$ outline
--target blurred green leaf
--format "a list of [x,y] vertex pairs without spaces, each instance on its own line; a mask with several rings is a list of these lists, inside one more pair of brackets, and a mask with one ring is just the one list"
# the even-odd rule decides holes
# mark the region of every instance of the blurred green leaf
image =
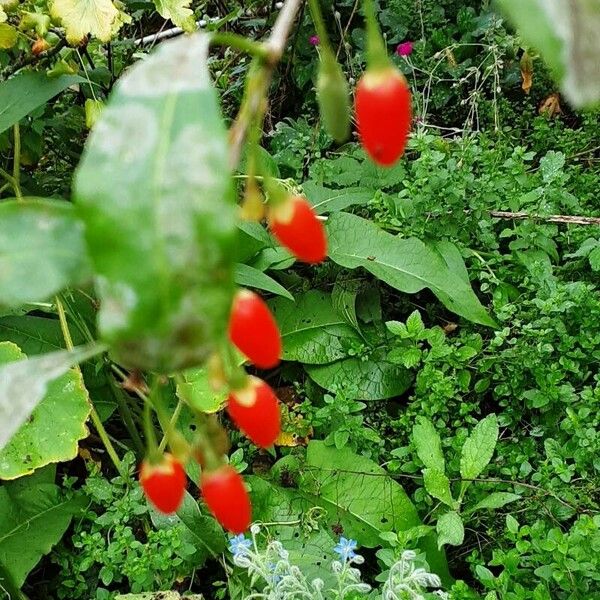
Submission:
[[77,217],[73,206],[65,202],[36,199],[24,201],[9,201],[0,203],[0,304],[7,306],[16,306],[29,302],[43,301],[67,286],[76,284],[90,277],[91,273],[83,236],[83,225]]
[[227,135],[207,66],[208,35],[198,34],[162,43],[151,56],[128,69],[116,87],[91,134],[75,180],[75,195],[80,213],[86,224],[86,239],[97,276],[96,281],[101,303],[98,325],[101,337],[110,344],[115,355],[128,366],[168,373],[201,364],[222,339],[227,326],[233,291],[233,267],[237,234],[234,195],[229,165]]
[[85,83],[85,79],[79,76],[67,75],[50,79],[42,72],[24,71],[8,80],[0,83],[0,133],[17,123],[31,112],[70,86],[79,83]]

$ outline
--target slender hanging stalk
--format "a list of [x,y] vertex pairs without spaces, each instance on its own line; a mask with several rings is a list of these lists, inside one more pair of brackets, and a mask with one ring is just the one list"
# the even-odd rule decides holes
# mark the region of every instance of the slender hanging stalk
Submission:
[[[107,452],[116,469],[123,478],[127,478],[127,474],[109,437],[95,408],[90,400],[91,409],[90,414],[92,421]],[[71,351],[74,347],[68,324],[64,307],[60,298],[56,296],[55,301],[61,329],[67,350]]]

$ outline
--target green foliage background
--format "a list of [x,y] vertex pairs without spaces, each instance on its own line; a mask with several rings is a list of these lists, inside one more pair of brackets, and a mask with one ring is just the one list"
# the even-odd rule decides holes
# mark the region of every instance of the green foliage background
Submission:
[[[521,87],[520,60],[524,50],[536,55],[487,2],[379,2],[378,16],[391,53],[400,41],[415,41],[411,56],[392,58],[409,80],[414,93],[415,127],[405,157],[389,171],[371,165],[354,139],[341,147],[328,138],[319,121],[313,90],[319,49],[309,43],[315,27],[304,13],[277,74],[264,138],[264,163],[281,184],[304,192],[327,222],[331,259],[315,269],[299,265],[258,224],[241,225],[235,248],[227,242],[226,263],[237,283],[263,290],[282,329],[285,355],[281,368],[264,375],[283,399],[286,437],[272,452],[261,452],[232,430],[232,463],[249,478],[257,520],[269,523],[268,535],[281,539],[304,571],[323,578],[338,535],[356,538],[366,555],[365,578],[372,583],[403,549],[415,549],[442,578],[452,600],[590,599],[600,595],[600,373],[600,236],[598,224],[580,225],[553,219],[554,214],[598,218],[598,112],[576,113],[560,98],[561,113],[540,113],[540,107],[557,89],[540,58],[534,58],[533,89],[526,95]],[[182,511],[170,520],[150,511],[135,480],[135,465],[143,456],[140,400],[123,388],[120,365],[98,357],[81,368],[87,394],[122,458],[122,472],[117,474],[94,431],[78,445],[88,400],[80,389],[76,399],[80,417],[59,457],[40,444],[38,465],[65,461],[0,485],[0,583],[7,592],[20,586],[28,598],[113,598],[117,593],[188,589],[212,597],[244,598],[249,582],[218,560],[225,550],[225,536],[200,503],[192,483]],[[0,165],[10,177],[16,161],[23,195],[59,201],[70,197],[72,177],[87,138],[90,100],[104,102],[124,70],[147,54],[153,45],[133,42],[160,30],[169,15],[179,24],[191,23],[186,3],[125,2],[117,7],[130,15],[110,42],[91,35],[86,46],[62,47],[0,85]],[[73,287],[59,296],[76,346],[96,338],[97,297],[89,282],[89,264],[68,203],[60,208],[69,233],[60,237],[60,249],[70,257],[62,273],[47,269],[48,253],[19,255],[19,271],[0,275],[0,342],[12,342],[30,357],[66,348],[54,294],[70,281]],[[260,37],[268,31],[277,13],[271,2],[223,2],[190,4],[203,28]],[[30,42],[42,36],[56,48],[65,32],[57,21],[38,30],[23,23],[25,11],[43,16],[50,12],[46,2],[26,2],[18,9],[1,1],[16,42],[0,51],[0,68],[6,77],[31,57]],[[352,1],[342,0],[325,15],[345,73],[356,82],[364,66],[364,33]],[[235,116],[250,61],[233,50],[218,51],[208,61],[227,123]],[[206,372],[196,369],[185,374],[192,406],[214,413],[223,401],[206,386]],[[15,223],[0,221],[0,257],[15,255]],[[183,406],[178,425],[189,440],[197,429],[193,413]],[[28,217],[27,232],[42,220],[48,201],[39,200]],[[9,214],[16,190],[5,177],[0,206]],[[69,412],[76,400],[56,393],[56,411]],[[178,390],[171,384],[166,393],[171,411],[178,403]],[[0,475],[6,472],[8,454],[2,450]],[[78,382],[72,371],[60,380]],[[12,126],[20,120],[19,142]],[[27,541],[27,553],[15,550]]]

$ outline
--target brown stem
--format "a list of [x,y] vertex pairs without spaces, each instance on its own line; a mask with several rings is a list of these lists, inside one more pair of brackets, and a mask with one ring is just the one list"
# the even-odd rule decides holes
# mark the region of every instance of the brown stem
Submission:
[[287,40],[300,8],[305,0],[287,0],[281,10],[274,25],[270,36],[265,45],[267,49],[267,56],[263,64],[259,85],[251,86],[248,96],[230,131],[230,152],[229,161],[233,171],[239,162],[242,147],[247,135],[248,130],[254,118],[264,107],[270,83],[276,66],[283,54]]
[[492,211],[490,211],[490,216],[503,219],[520,220],[528,219],[549,222],[585,225],[600,225],[600,217],[571,216],[567,215],[550,215],[544,216],[538,215],[534,215],[524,212]]

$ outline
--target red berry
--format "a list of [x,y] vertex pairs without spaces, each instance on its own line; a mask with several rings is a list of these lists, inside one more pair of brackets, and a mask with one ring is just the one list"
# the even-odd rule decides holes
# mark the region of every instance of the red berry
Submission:
[[356,117],[360,139],[365,150],[376,163],[385,166],[390,166],[397,161],[404,151],[411,122],[411,94],[405,78],[396,68],[374,71],[367,71],[361,78],[357,86],[355,100],[355,107]]
[[253,364],[262,369],[272,368],[278,364],[281,356],[281,336],[277,325],[266,303],[256,294],[248,290],[240,290],[235,296],[232,308],[229,325],[229,338],[241,352],[248,357]]
[[269,215],[269,225],[272,232],[281,244],[293,253],[298,259],[308,263],[320,263],[325,259],[327,252],[327,241],[324,227],[311,206],[305,198],[298,196],[288,198],[284,203],[271,209]]
[[246,388],[232,391],[228,399],[227,409],[231,418],[238,428],[258,446],[266,448],[272,445],[280,434],[280,422],[281,424],[279,402],[272,388],[265,382],[250,375]]
[[219,523],[226,529],[233,533],[238,534],[242,533],[248,529],[251,521],[251,506],[249,497],[242,478],[231,465],[224,465],[216,470],[202,473],[200,490],[206,504]]
[[183,499],[186,486],[186,475],[182,464],[170,454],[165,454],[159,464],[153,464],[145,460],[142,464],[140,474],[140,482],[146,496],[149,500],[160,512],[168,514],[176,512],[180,506]]

